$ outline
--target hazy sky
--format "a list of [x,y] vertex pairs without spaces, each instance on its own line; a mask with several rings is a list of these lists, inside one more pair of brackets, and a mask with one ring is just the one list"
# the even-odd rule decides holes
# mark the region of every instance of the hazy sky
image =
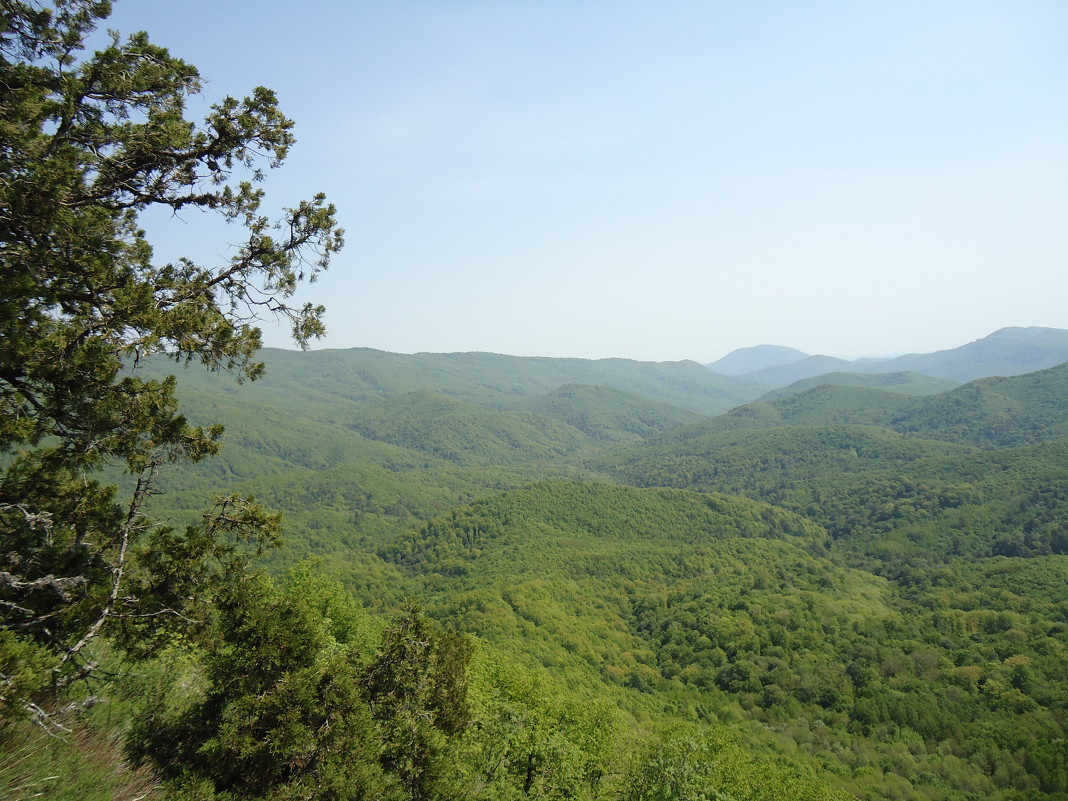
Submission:
[[[734,348],[769,343],[842,357],[933,351],[966,343],[1009,324],[1068,328],[1068,1],[776,2],[349,1],[118,0],[110,26],[127,32],[142,28],[209,78],[209,102],[265,84],[278,92],[283,110],[296,121],[298,144],[284,168],[268,177],[267,201],[278,208],[323,190],[337,206],[349,242],[328,273],[300,298],[327,304],[329,336],[318,347],[372,347],[396,352],[485,350],[506,354],[713,361]],[[159,228],[160,255],[218,256],[235,236],[192,215]],[[265,328],[268,345],[290,346],[282,331]]]

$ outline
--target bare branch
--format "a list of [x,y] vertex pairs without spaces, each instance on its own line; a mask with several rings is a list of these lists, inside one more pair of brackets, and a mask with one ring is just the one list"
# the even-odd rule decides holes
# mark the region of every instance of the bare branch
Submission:
[[[151,494],[151,490],[156,471],[161,462],[157,456],[140,474],[127,513],[126,519],[120,530],[120,544],[118,556],[112,569],[113,577],[111,590],[99,615],[78,642],[66,650],[60,660],[60,667],[72,661],[99,633],[107,620],[112,614],[119,595],[124,573],[129,544],[132,536],[139,527],[139,522],[142,517],[142,507]],[[85,666],[62,684],[67,684],[92,670]]]

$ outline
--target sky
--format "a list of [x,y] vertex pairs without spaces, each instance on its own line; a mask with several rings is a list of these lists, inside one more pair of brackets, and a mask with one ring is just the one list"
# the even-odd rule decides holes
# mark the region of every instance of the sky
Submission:
[[[710,362],[737,348],[771,343],[844,358],[934,351],[966,344],[1005,326],[1068,327],[1068,9],[1065,0],[935,0],[887,2],[536,0],[309,0],[301,5],[273,0],[118,0],[107,26],[126,32],[143,29],[206,77],[205,104],[268,85],[296,125],[297,143],[285,165],[265,182],[267,208],[289,207],[321,190],[336,206],[348,243],[319,281],[301,291],[297,300],[326,304],[328,334],[315,348],[369,347],[401,353],[487,351],[512,355]],[[159,258],[220,259],[239,236],[196,213],[179,219],[145,218]],[[265,344],[292,348],[284,328],[265,325]]]

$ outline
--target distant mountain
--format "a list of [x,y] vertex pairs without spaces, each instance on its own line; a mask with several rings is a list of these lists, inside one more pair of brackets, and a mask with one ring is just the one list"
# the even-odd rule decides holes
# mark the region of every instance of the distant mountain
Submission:
[[782,387],[801,380],[834,372],[865,371],[876,371],[883,363],[866,360],[862,369],[860,363],[823,355],[814,355],[791,363],[767,367],[751,372],[739,377],[759,382],[772,387]]
[[914,397],[874,387],[821,384],[803,392],[766,401],[742,405],[725,414],[707,421],[710,427],[725,430],[782,426],[810,426],[865,425],[888,427],[894,416],[903,413],[914,401]]
[[966,381],[993,376],[1016,376],[1055,366],[1068,360],[1068,330],[1036,327],[1011,327],[1001,329],[983,338],[957,348],[928,354],[910,354],[873,365],[861,365],[856,368],[858,372],[882,372],[909,370],[933,376],[961,381]]
[[812,356],[786,363],[759,368],[737,376],[776,387],[786,386],[795,382],[832,372],[873,373],[893,373],[909,371],[929,376],[963,382],[985,377],[1019,375],[1054,366],[1068,360],[1068,330],[1036,327],[1011,327],[1001,329],[983,338],[959,347],[927,354],[910,354],[888,359],[863,359],[849,361],[826,356]]
[[[167,470],[147,512],[180,530],[198,520],[209,493],[248,493],[285,515],[287,549],[272,556],[271,571],[314,557],[313,571],[340,578],[369,609],[388,610],[410,597],[454,629],[485,638],[472,678],[475,702],[502,709],[488,733],[569,757],[574,749],[558,735],[558,721],[579,729],[571,710],[617,710],[645,726],[686,733],[685,750],[663,752],[664,785],[693,766],[721,771],[727,751],[692,750],[691,725],[726,726],[752,771],[731,779],[737,799],[832,799],[830,792],[799,790],[796,780],[819,770],[863,798],[1012,798],[1063,778],[1064,648],[1060,648],[1068,590],[1068,363],[1025,375],[979,379],[937,395],[906,394],[952,381],[901,371],[881,375],[862,360],[845,373],[822,372],[778,397],[752,401],[768,387],[687,362],[518,358],[485,353],[403,355],[362,349],[303,353],[264,350],[267,376],[239,388],[222,376],[148,359],[142,377],[178,372],[183,408],[193,425],[221,421],[228,430],[219,458]],[[995,366],[1031,354],[1056,354],[1057,331],[1010,329],[944,355],[947,363]],[[529,696],[531,686],[491,660],[499,652],[569,688],[534,718],[507,699]],[[508,696],[493,699],[482,678],[499,669]],[[531,749],[513,763],[520,779],[531,774]],[[778,762],[754,763],[764,750],[782,747]],[[767,763],[794,772],[788,783],[767,772]],[[487,766],[504,765],[494,747]],[[693,792],[718,786],[701,779]]]
[[[481,353],[403,355],[368,349],[299,352],[265,349],[258,354],[268,367],[263,378],[237,387],[232,377],[156,358],[143,360],[134,372],[146,380],[177,372],[180,398],[191,425],[222,423],[226,430],[219,458],[167,470],[158,483],[167,493],[167,516],[181,525],[196,521],[204,496],[240,487],[286,512],[288,532],[313,541],[324,525],[340,531],[356,524],[377,532],[408,525],[412,515],[423,516],[478,495],[577,471],[566,462],[583,453],[618,443],[637,442],[706,415],[718,414],[758,396],[766,387],[713,373],[696,362],[649,363],[622,359],[603,360],[528,358]],[[125,481],[117,467],[108,480]],[[323,513],[324,504],[338,507]]]
[[[847,386],[822,383],[800,392],[771,397],[737,407],[719,416],[676,429],[648,446],[666,442],[668,451],[678,448],[678,443],[719,432],[751,431],[783,427],[861,425],[891,429],[900,434],[988,448],[1007,448],[1046,442],[1068,437],[1068,362],[1055,367],[1018,376],[982,378],[935,395],[911,396],[879,386]],[[872,379],[885,379],[884,375],[875,374]]]
[[705,365],[710,369],[723,375],[738,376],[768,367],[790,364],[805,359],[809,355],[790,347],[770,345],[760,345],[735,350],[715,362]]
[[853,372],[835,372],[800,380],[788,386],[770,391],[760,400],[767,401],[798,394],[822,385],[875,388],[901,394],[918,396],[939,394],[958,386],[958,382],[949,379],[937,378],[910,371],[891,373],[879,373],[865,374]]

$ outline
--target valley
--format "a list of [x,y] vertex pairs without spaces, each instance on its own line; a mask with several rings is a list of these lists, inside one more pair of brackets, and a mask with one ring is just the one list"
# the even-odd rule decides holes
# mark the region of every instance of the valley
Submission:
[[[480,653],[514,666],[511,681],[536,682],[542,692],[598,715],[599,746],[588,752],[574,739],[585,718],[559,724],[567,759],[608,760],[607,752],[625,752],[649,786],[667,780],[640,753],[654,741],[700,784],[732,798],[781,798],[786,785],[800,798],[996,799],[1061,798],[1065,796],[1068,630],[1068,366],[962,383],[937,376],[836,373],[781,393],[689,363],[521,359],[487,354],[403,355],[358,351],[297,354],[266,351],[267,377],[241,388],[192,368],[180,372],[180,395],[192,422],[223,421],[228,432],[221,456],[164,474],[153,514],[176,525],[194,521],[205,492],[250,494],[284,516],[284,547],[267,557],[268,571],[280,577],[310,570],[350,592],[371,621],[387,620],[411,600],[448,630],[473,636]],[[618,785],[583,774],[587,797],[698,797],[626,794]],[[501,702],[503,677],[474,660],[472,682]],[[684,754],[712,743],[720,756],[690,764]],[[554,798],[551,759],[541,776],[543,791],[522,794]]]

